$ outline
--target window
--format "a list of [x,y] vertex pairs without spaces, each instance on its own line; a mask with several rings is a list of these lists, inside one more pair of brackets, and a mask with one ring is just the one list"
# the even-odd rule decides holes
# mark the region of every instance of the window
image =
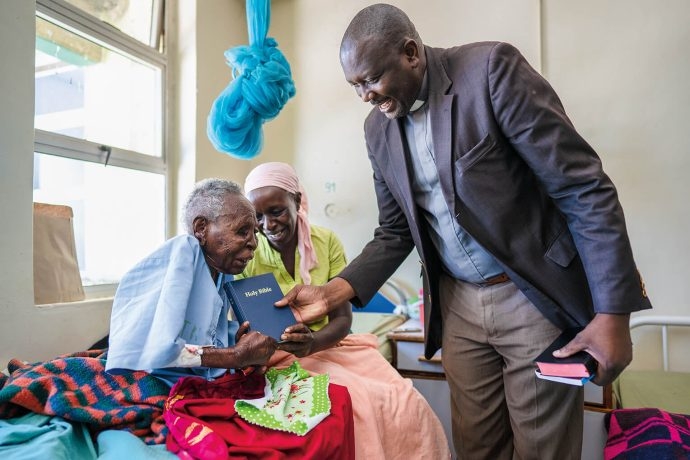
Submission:
[[74,228],[80,272],[87,294],[90,286],[117,284],[124,272],[165,240],[166,204],[165,112],[166,56],[161,44],[163,0],[36,0],[34,201],[72,206],[74,216]]

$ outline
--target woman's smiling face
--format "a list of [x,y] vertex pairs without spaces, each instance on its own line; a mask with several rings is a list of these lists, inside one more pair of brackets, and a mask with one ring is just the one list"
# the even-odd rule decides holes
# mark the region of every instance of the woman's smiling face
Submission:
[[258,188],[249,192],[248,197],[256,211],[256,216],[260,229],[273,247],[279,251],[285,249],[294,250],[297,238],[297,212],[299,208],[300,194],[295,195],[279,187],[268,186]]

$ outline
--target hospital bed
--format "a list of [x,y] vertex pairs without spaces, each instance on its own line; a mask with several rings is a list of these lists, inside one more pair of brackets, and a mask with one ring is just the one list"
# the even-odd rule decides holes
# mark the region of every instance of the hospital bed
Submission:
[[690,372],[672,370],[671,359],[686,353],[687,348],[682,346],[673,346],[688,339],[690,331],[690,316],[659,316],[650,315],[631,318],[630,326],[634,341],[639,343],[640,333],[653,331],[660,341],[661,357],[659,369],[648,370],[626,369],[613,384],[614,409],[605,416],[605,423],[608,434],[604,451],[604,458],[690,458]]
[[[32,363],[14,359],[0,375],[0,458],[10,458],[30,452],[36,453],[36,458],[84,458],[171,459],[176,457],[165,449],[164,427],[160,407],[169,393],[169,387],[142,371],[127,377],[104,377],[104,357],[102,348],[91,346],[90,350],[61,356],[47,361]],[[394,311],[398,305],[407,303],[407,294],[396,282],[390,281],[364,309],[358,309],[354,314],[352,332],[375,334],[378,339],[379,351],[390,361],[391,349],[386,334],[407,319],[406,315]],[[102,345],[107,348],[107,339]],[[55,452],[64,453],[62,457]]]
[[687,351],[676,348],[672,350],[671,333],[679,333],[681,328],[686,328],[685,332],[690,333],[690,316],[640,316],[632,319],[630,325],[632,333],[646,329],[655,329],[659,338],[661,347],[661,369],[655,370],[635,370],[627,369],[614,384],[614,404],[618,408],[656,407],[671,412],[690,414],[690,372],[679,372],[671,369],[670,360],[671,353],[682,354]]

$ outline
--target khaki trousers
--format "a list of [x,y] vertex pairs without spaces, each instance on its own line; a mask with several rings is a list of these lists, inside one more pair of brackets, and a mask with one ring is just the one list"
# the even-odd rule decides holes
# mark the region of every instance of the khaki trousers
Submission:
[[560,331],[546,319],[511,281],[481,288],[443,274],[440,285],[440,301],[443,319],[443,364],[450,389],[454,446],[460,460],[499,459],[579,460],[581,455],[583,422],[583,394],[582,387],[541,380],[535,376],[533,359],[559,335]]

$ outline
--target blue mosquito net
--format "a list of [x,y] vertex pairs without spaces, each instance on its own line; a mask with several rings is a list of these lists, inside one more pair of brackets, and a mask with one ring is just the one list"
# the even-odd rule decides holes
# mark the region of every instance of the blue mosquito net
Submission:
[[232,80],[213,103],[207,122],[207,134],[214,147],[219,151],[240,159],[251,159],[259,154],[263,143],[262,123],[275,118],[285,104],[295,93],[295,87],[292,79],[290,66],[284,56],[277,48],[277,42],[267,35],[270,19],[270,0],[247,0],[246,5],[249,45],[231,48],[224,53],[227,64],[232,68]]

